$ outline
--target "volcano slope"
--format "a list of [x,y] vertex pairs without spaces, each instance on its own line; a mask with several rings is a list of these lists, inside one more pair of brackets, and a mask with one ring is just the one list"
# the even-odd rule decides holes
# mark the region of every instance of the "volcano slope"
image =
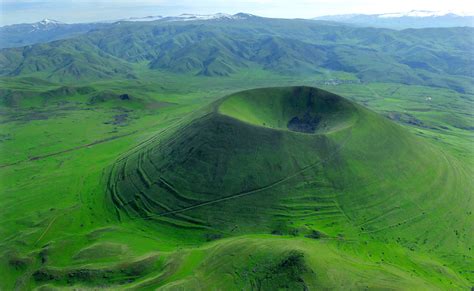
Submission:
[[[425,140],[410,133],[402,127],[344,98],[319,89],[307,87],[286,87],[257,89],[235,93],[216,102],[138,146],[120,158],[111,169],[107,183],[108,203],[120,220],[131,219],[145,220],[190,233],[199,233],[216,237],[263,233],[312,237],[323,237],[351,241],[372,240],[382,244],[395,244],[405,249],[435,256],[440,263],[449,259],[449,265],[459,273],[468,273],[472,266],[473,225],[472,212],[473,207],[471,173],[469,169]],[[461,287],[469,284],[459,278]],[[373,285],[379,287],[392,285]]]

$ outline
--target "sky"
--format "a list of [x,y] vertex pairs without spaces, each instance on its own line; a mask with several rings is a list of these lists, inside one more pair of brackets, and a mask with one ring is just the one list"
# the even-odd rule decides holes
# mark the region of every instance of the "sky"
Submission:
[[100,0],[93,1],[87,0],[0,0],[0,25],[35,22],[48,18],[68,23],[87,22],[121,19],[131,17],[140,17],[152,15],[172,16],[184,13],[202,14],[223,13],[234,14],[240,12],[244,12],[267,17],[292,18],[309,18],[326,15],[357,13],[372,14],[398,12],[406,12],[412,10],[448,11],[456,13],[474,14],[474,1],[470,0],[357,0],[350,1],[346,0],[230,0]]

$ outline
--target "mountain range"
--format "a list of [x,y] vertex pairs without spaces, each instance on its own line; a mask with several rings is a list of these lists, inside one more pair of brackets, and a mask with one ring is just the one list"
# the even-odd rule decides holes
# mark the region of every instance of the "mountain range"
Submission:
[[[116,23],[123,22],[151,22],[155,21],[162,22],[201,21],[216,21],[247,20],[253,18],[264,18],[246,13],[238,13],[233,15],[222,13],[214,14],[183,14],[176,16],[168,16],[154,15],[143,17],[132,17],[109,21],[104,21],[89,23],[74,23],[70,24],[51,19],[47,19],[34,23],[30,23],[16,24],[0,27],[0,48],[17,47],[39,43],[43,43],[68,38],[91,31],[108,27]],[[342,23],[348,25],[352,25],[364,27],[376,27],[396,29],[436,27],[474,27],[474,16],[466,15],[462,15],[451,13],[414,10],[406,13],[397,13],[375,14],[371,15],[363,14],[354,14],[334,15],[324,16],[313,18],[315,20]]]
[[378,27],[396,29],[418,28],[439,27],[474,27],[474,16],[470,15],[462,15],[448,12],[417,10],[413,10],[405,13],[365,14],[354,14],[332,15],[323,16],[314,18],[316,20],[332,21],[337,22],[360,26]]
[[244,70],[260,70],[281,74],[319,75],[326,70],[351,74],[363,82],[393,82],[407,84],[418,84],[449,88],[462,92],[471,91],[473,86],[472,51],[474,44],[474,28],[436,28],[400,31],[384,29],[353,27],[345,25],[311,20],[294,20],[265,18],[236,13],[232,18],[224,17],[202,20],[176,21],[152,21],[148,22],[122,21],[110,24],[96,24],[103,26],[67,39],[15,48],[0,50],[0,76],[31,76],[58,82],[73,83],[112,78],[132,79],[143,73],[155,71],[206,76],[228,76]]
[[9,25],[0,27],[0,48],[19,47],[39,43],[43,43],[61,39],[65,39],[94,30],[105,28],[119,22],[142,22],[159,21],[164,22],[187,21],[222,20],[241,20],[253,17],[253,15],[244,13],[240,13],[233,15],[221,13],[207,15],[197,14],[183,14],[176,16],[158,16],[132,17],[109,21],[103,21],[88,23],[68,23],[46,18],[38,22],[32,23],[26,23]]
[[17,24],[0,27],[0,48],[15,47],[19,47],[39,43],[43,43],[75,36],[96,29],[103,28],[109,24],[103,23],[85,23],[69,24],[50,19],[42,19],[44,20],[34,23]]

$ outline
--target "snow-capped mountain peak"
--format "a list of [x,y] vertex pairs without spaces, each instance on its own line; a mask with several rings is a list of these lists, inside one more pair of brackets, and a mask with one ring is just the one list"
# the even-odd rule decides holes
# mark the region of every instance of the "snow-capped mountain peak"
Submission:
[[65,24],[59,21],[47,18],[44,19],[37,23],[43,25],[60,24]]
[[438,11],[418,10],[412,10],[408,12],[398,13],[389,13],[381,14],[377,15],[377,17],[382,18],[390,18],[409,17],[434,17],[445,16],[451,14],[453,16],[457,14],[450,12],[442,11]]
[[165,17],[158,15],[154,16],[138,17],[131,17],[126,19],[118,20],[121,21],[138,22],[154,21],[163,19]]
[[320,20],[338,22],[344,23],[352,25],[372,27],[379,27],[396,29],[417,28],[440,27],[474,27],[474,17],[472,13],[468,12],[461,13],[450,11],[411,10],[407,12],[374,14],[358,14],[330,15],[313,18],[316,20]]
[[54,29],[59,26],[66,24],[59,21],[51,19],[46,18],[36,23],[31,24],[31,31],[29,32],[33,32],[39,30],[49,30]]
[[200,14],[182,14],[178,16],[171,18],[176,18],[174,19],[184,21],[201,20],[207,20],[228,19],[242,19],[242,17],[237,15],[233,15],[222,13],[217,13],[215,14],[204,15]]
[[233,20],[246,19],[253,16],[249,14],[239,13],[234,15],[222,13],[210,14],[191,14],[186,13],[176,16],[169,16],[165,17],[161,16],[134,17],[121,20],[120,21],[136,22],[155,21],[159,20],[162,21],[194,21],[217,20]]

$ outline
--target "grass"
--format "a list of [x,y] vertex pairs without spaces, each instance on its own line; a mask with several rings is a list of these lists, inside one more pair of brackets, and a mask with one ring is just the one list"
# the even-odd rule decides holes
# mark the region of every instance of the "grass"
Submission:
[[[120,214],[121,220],[105,198],[103,185],[108,181],[105,170],[126,152],[146,146],[157,133],[163,141],[202,111],[189,115],[223,95],[251,87],[296,84],[315,85],[318,81],[309,77],[300,79],[263,75],[247,82],[248,77],[218,78],[191,77],[179,80],[165,73],[162,89],[148,79],[142,84],[132,82],[92,82],[93,93],[72,95],[65,98],[70,103],[60,104],[58,99],[45,102],[42,93],[61,86],[47,83],[37,87],[17,78],[1,80],[3,88],[28,90],[34,92],[16,107],[2,106],[1,145],[0,256],[1,289],[31,289],[39,286],[96,288],[108,283],[87,278],[68,282],[65,276],[76,270],[99,270],[111,272],[111,288],[141,287],[150,289],[165,288],[219,286],[223,289],[249,288],[253,286],[266,286],[268,274],[276,273],[290,281],[303,281],[309,288],[336,288],[465,289],[472,285],[472,238],[472,201],[468,200],[471,185],[467,177],[472,176],[472,132],[461,125],[472,122],[467,112],[473,96],[443,89],[393,84],[343,84],[326,88],[383,114],[390,112],[408,113],[423,122],[423,127],[400,120],[401,127],[362,108],[365,127],[352,126],[351,138],[347,139],[347,129],[328,134],[327,150],[331,152],[345,141],[337,159],[346,161],[341,169],[322,164],[299,176],[297,180],[278,184],[276,194],[268,190],[160,219],[145,220]],[[307,135],[299,133],[297,140],[281,137],[284,144],[301,150],[291,154],[302,162],[283,168],[281,177],[320,159],[324,152],[306,154]],[[127,102],[111,100],[98,104],[87,104],[91,96],[106,90],[130,94],[138,99]],[[114,271],[116,267],[155,255],[157,259],[149,269],[141,269],[133,276]],[[61,275],[55,280],[36,280],[33,274],[39,270],[53,270]],[[262,153],[259,159],[236,160],[251,166],[270,158],[278,165],[278,156]],[[127,122],[120,125],[107,123],[123,112],[119,107],[129,110]],[[248,126],[248,134],[274,131]],[[257,182],[265,185],[277,178],[269,174]],[[122,137],[84,147],[78,147],[121,134]],[[306,238],[315,230],[325,234],[321,239]],[[101,257],[94,255],[105,248],[115,255]],[[332,184],[335,176],[345,177],[338,186]],[[37,110],[48,118],[31,118]],[[174,184],[185,198],[191,194]],[[171,103],[166,106],[152,106],[158,102]],[[396,153],[396,158],[387,158],[387,152]],[[426,94],[433,98],[429,104],[425,98]],[[294,265],[284,262],[293,257]],[[351,175],[355,173],[365,173],[363,177]],[[295,277],[295,269],[303,275]],[[376,138],[382,131],[384,139]],[[258,144],[262,152],[266,145]]]
[[[473,226],[464,223],[469,219],[470,197],[464,194],[472,188],[469,178],[470,172],[449,155],[383,117],[330,95],[324,102],[327,93],[299,88],[291,89],[282,88],[253,90],[232,95],[203,113],[120,160],[113,168],[108,186],[113,204],[124,212],[118,215],[119,219],[140,217],[191,231],[221,232],[225,236],[249,233],[264,233],[306,235],[314,231],[322,231],[333,237],[340,235],[352,240],[364,235],[380,240],[395,241],[410,249],[438,253],[441,257],[456,248],[458,261],[468,255],[468,246],[473,243],[470,238],[461,235]],[[324,116],[342,115],[354,121],[347,126],[333,126],[339,130],[317,131],[315,135],[296,133],[282,127],[294,116],[309,110],[321,116],[321,125],[331,128],[332,119],[326,120]],[[304,101],[307,96],[313,96],[322,103],[313,103]],[[260,115],[252,108],[268,108]],[[449,230],[461,228],[457,233]],[[444,218],[449,212],[450,220]]]
[[[193,267],[193,271],[180,270],[170,281],[166,280],[157,285],[165,290],[184,289],[207,289],[211,288],[224,289],[282,289],[301,290],[305,288],[314,289],[358,289],[365,288],[374,289],[381,288],[404,289],[436,289],[442,286],[461,287],[451,285],[446,281],[441,283],[431,279],[430,276],[440,271],[449,277],[455,275],[445,268],[437,269],[433,262],[423,257],[415,256],[411,257],[411,262],[407,261],[406,254],[397,257],[398,263],[408,263],[407,268],[398,268],[388,261],[355,255],[355,251],[362,249],[371,251],[371,245],[360,246],[351,243],[351,250],[341,250],[339,244],[347,244],[347,242],[324,240],[316,240],[304,238],[252,235],[222,240],[210,244],[204,248],[192,249],[189,254],[184,265]],[[424,265],[425,269],[416,267],[416,264]],[[391,249],[396,253],[399,249]],[[140,287],[145,285],[135,285]]]

